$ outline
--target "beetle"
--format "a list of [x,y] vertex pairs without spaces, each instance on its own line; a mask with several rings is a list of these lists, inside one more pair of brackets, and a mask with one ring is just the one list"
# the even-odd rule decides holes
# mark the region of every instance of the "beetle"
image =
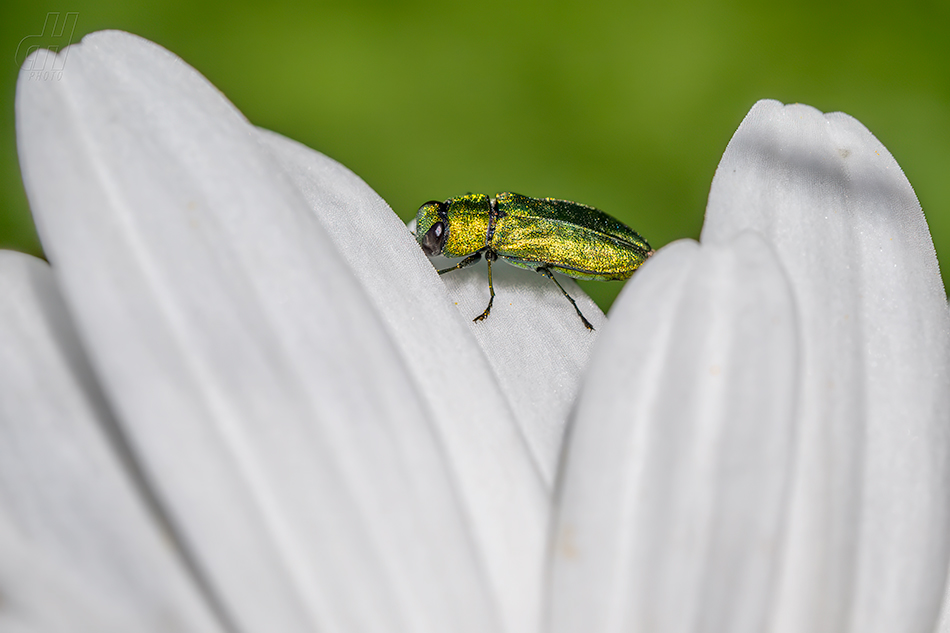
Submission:
[[553,281],[572,305],[588,330],[595,329],[554,276],[555,272],[583,280],[626,280],[654,252],[646,240],[628,226],[596,208],[575,202],[550,198],[534,198],[511,192],[502,192],[493,196],[472,193],[442,201],[428,201],[419,208],[416,218],[416,238],[425,254],[431,257],[440,254],[451,258],[464,257],[457,265],[437,271],[440,275],[472,265],[484,257],[488,263],[489,303],[483,313],[473,319],[476,323],[489,317],[495,295],[492,282],[491,265],[499,258],[514,266],[536,271]]

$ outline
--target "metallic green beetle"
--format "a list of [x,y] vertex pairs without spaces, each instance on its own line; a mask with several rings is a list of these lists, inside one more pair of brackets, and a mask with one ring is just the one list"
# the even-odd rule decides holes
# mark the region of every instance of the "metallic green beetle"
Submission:
[[632,229],[598,209],[574,202],[549,198],[533,198],[505,191],[493,197],[483,194],[468,194],[441,202],[431,201],[420,206],[416,218],[416,238],[427,256],[465,257],[458,265],[438,271],[439,275],[477,263],[483,256],[487,259],[490,299],[487,308],[473,321],[481,321],[489,316],[495,294],[492,283],[491,264],[499,258],[514,266],[533,270],[551,279],[570,302],[586,327],[594,329],[552,273],[558,272],[576,279],[593,280],[625,280],[654,252],[648,243]]

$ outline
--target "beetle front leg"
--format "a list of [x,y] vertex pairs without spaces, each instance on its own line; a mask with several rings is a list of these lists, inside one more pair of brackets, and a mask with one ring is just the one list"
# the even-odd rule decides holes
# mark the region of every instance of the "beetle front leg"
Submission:
[[477,251],[464,259],[456,265],[442,270],[438,270],[439,275],[456,270],[464,268],[478,262],[482,256],[482,251]]
[[554,276],[550,268],[544,267],[539,267],[535,271],[547,277],[553,281],[572,305],[585,326],[592,331],[595,329],[584,316],[578,307],[575,301],[563,288]]

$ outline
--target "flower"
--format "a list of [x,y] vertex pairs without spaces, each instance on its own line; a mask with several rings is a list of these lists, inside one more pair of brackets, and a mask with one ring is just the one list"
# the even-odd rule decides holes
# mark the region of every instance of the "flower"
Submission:
[[0,419],[0,619],[29,630],[450,631],[931,630],[938,614],[948,560],[947,424],[950,413],[950,317],[926,223],[909,185],[891,155],[855,120],[801,106],[757,103],[727,148],[712,187],[702,242],[681,241],[660,250],[623,290],[608,321],[574,288],[600,338],[588,334],[552,283],[501,267],[495,281],[505,302],[484,324],[468,321],[487,292],[477,270],[439,278],[401,222],[364,182],[336,162],[279,135],[255,128],[196,71],[154,44],[124,33],[102,31],[74,47],[60,81],[19,80],[16,128],[25,184],[50,265],[16,253],[1,254]]

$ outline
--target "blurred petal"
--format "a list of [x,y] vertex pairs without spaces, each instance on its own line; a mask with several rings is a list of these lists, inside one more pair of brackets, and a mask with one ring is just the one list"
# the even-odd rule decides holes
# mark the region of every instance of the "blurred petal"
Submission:
[[114,434],[115,424],[81,349],[48,265],[34,257],[0,250],[0,561],[0,631],[154,631],[210,632],[221,631],[186,570],[184,553],[175,549],[142,496],[127,462],[120,459],[122,438]]
[[618,299],[593,354],[568,443],[555,539],[550,619],[553,631],[763,631],[767,620],[771,582],[779,562],[773,552],[780,542],[791,455],[798,360],[796,326],[790,288],[773,254],[760,238],[748,233],[726,245],[700,248],[694,242],[679,242],[660,250],[631,280]]
[[[505,265],[493,266],[496,300],[490,318],[477,324],[471,321],[488,303],[487,275],[484,263],[440,278],[413,237],[385,202],[356,175],[324,155],[272,132],[262,131],[263,138],[310,204],[384,320],[422,391],[440,417],[447,438],[447,446],[457,445],[460,463],[472,461],[462,453],[520,449],[516,442],[504,439],[513,412],[547,484],[552,487],[564,429],[596,333],[589,332],[555,285],[539,275]],[[586,315],[598,329],[606,321],[601,311],[571,280],[561,280]],[[487,469],[480,462],[473,473],[479,480],[492,471],[508,480],[510,467]],[[501,463],[515,463],[520,456],[497,456]]]
[[713,182],[701,248],[674,245],[658,253],[625,289],[591,361],[571,436],[558,520],[552,599],[555,629],[595,631],[918,631],[933,631],[946,569],[948,538],[947,457],[950,410],[948,310],[927,227],[912,190],[894,160],[864,127],[846,115],[822,115],[810,107],[763,102],[753,109],[729,145]]
[[713,182],[702,239],[704,244],[719,244],[748,229],[767,237],[789,276],[802,326],[802,358],[799,447],[790,502],[781,587],[775,599],[776,631],[931,631],[939,604],[950,542],[950,498],[947,494],[950,405],[950,312],[927,225],[911,186],[886,148],[858,121],[842,113],[824,115],[811,107],[763,100],[752,109],[729,144]]
[[[546,506],[542,487],[529,462],[509,446],[515,430],[499,424],[458,472],[450,461],[459,458],[458,438],[446,438],[391,335],[299,191],[260,143],[260,135],[208,82],[169,52],[125,33],[106,32],[89,36],[71,52],[62,82],[20,82],[17,95],[18,137],[24,178],[41,234],[94,365],[165,508],[236,628],[247,631],[477,631],[526,628],[535,618]],[[512,514],[482,518],[473,529],[468,521],[487,507]],[[472,482],[477,466],[502,471]],[[497,463],[482,448],[497,440]]]

